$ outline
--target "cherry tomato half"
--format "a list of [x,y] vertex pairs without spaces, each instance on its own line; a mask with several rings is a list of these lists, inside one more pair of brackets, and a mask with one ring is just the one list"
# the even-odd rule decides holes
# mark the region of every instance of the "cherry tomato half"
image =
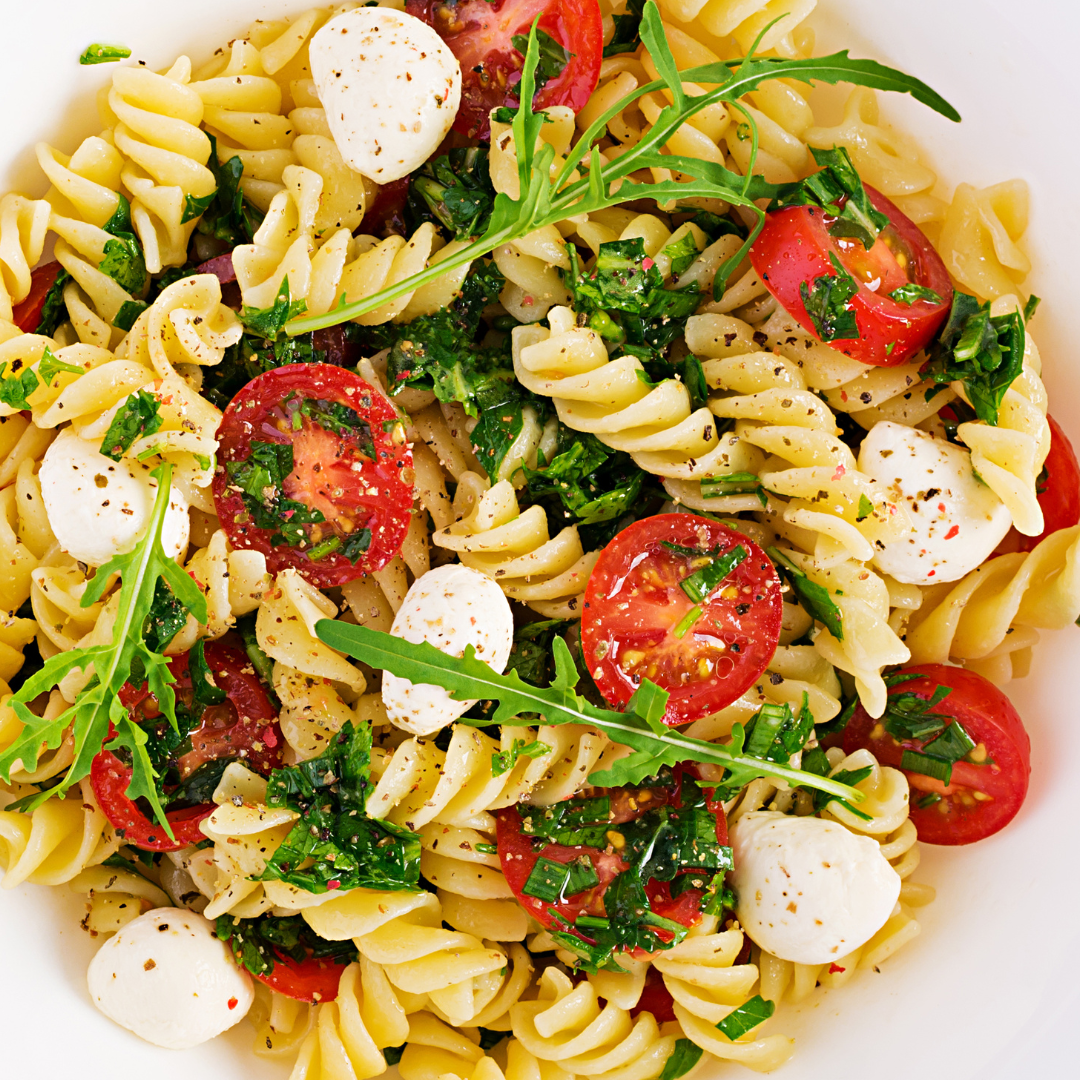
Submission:
[[[540,843],[524,832],[520,813],[515,805],[497,811],[496,837],[501,865],[507,882],[521,906],[544,927],[572,925],[581,914],[605,917],[604,893],[615,878],[629,867],[609,842],[605,849]],[[564,865],[583,857],[588,858],[600,881],[595,886],[558,902],[544,901],[523,891],[535,865],[541,857]],[[614,829],[662,805],[679,805],[681,784],[669,788],[635,789],[625,788],[597,789],[596,794],[610,797],[609,824]],[[704,890],[689,886],[673,898],[671,882],[650,879],[644,888],[653,914],[689,927],[698,923]],[[709,802],[708,809],[716,815],[716,837],[720,847],[730,843],[722,804]],[[670,941],[672,936],[669,931],[657,930],[661,940]],[[642,798],[643,790],[648,792],[647,798]]]
[[598,82],[603,49],[603,26],[598,0],[463,0],[457,4],[441,0],[407,0],[406,11],[426,22],[440,34],[459,61],[462,72],[462,96],[454,130],[481,141],[489,138],[489,111],[500,106],[515,106],[523,58],[511,42],[515,35],[528,36],[533,20],[539,15],[539,27],[572,55],[561,72],[546,83],[535,95],[533,105],[536,109],[565,104],[577,112],[585,105]]
[[[587,585],[581,629],[583,656],[601,693],[611,703],[622,707],[646,677],[671,694],[664,720],[671,725],[687,723],[720,710],[742,695],[762,673],[775,652],[781,631],[782,611],[781,585],[774,567],[762,550],[744,535],[720,523],[691,514],[677,513],[644,518],[620,532],[602,552]],[[709,559],[672,551],[668,544],[723,556],[741,546],[747,555],[700,606],[701,616],[689,626],[695,604],[679,584]]]
[[[930,664],[903,669],[900,674],[916,673],[922,677],[900,683],[890,688],[890,697],[909,692],[928,701],[939,686],[950,687],[952,692],[928,712],[957,719],[977,745],[971,756],[954,764],[948,787],[932,777],[904,770],[912,788],[911,819],[922,841],[943,845],[969,844],[996,833],[1015,817],[1026,796],[1030,774],[1030,741],[1021,719],[1005,694],[982,676],[961,668]],[[859,706],[845,730],[842,749],[848,754],[867,747],[881,763],[899,768],[904,750],[921,750],[926,740],[907,739],[897,743],[878,720],[872,718]]]
[[[292,364],[259,375],[244,387],[226,410],[218,432],[221,451],[212,489],[216,510],[234,548],[262,551],[272,575],[292,566],[317,587],[338,586],[385,566],[399,550],[410,521],[412,505],[412,455],[392,406],[380,393],[352,372],[327,364]],[[267,460],[292,464],[279,487],[262,463]]]
[[257,979],[279,994],[296,1000],[312,1002],[326,1002],[334,1000],[338,994],[340,981],[346,966],[330,958],[319,958],[312,956],[299,962],[289,957],[275,956],[274,968],[268,973],[254,975]]
[[[770,213],[749,255],[762,281],[789,314],[812,336],[819,337],[799,291],[804,282],[811,289],[815,278],[837,276],[829,255],[836,255],[858,284],[858,292],[846,305],[857,319],[859,338],[830,341],[832,347],[861,362],[876,366],[894,366],[907,362],[931,340],[949,313],[953,292],[949,277],[941,258],[917,226],[881,193],[866,185],[872,204],[891,221],[868,252],[857,240],[833,238],[827,228],[834,219],[821,209],[803,206],[791,207]],[[909,305],[891,298],[888,293],[910,282],[936,291],[942,302],[918,299]]]
[[31,277],[31,287],[27,297],[14,307],[12,320],[24,333],[35,333],[38,328],[47,296],[63,268],[60,263],[54,261],[40,266],[33,270]]
[[[227,757],[241,759],[247,766],[264,775],[281,765],[282,737],[275,710],[245,655],[238,649],[221,641],[206,644],[204,654],[215,683],[228,695],[223,704],[207,706],[202,713],[200,726],[189,736],[190,748],[176,757],[174,764],[181,782],[207,762]],[[91,783],[102,811],[115,829],[122,829],[125,843],[145,850],[172,851],[205,840],[198,823],[216,808],[208,803],[167,812],[175,842],[126,794],[133,771],[114,754],[104,749],[95,756],[91,770]],[[145,727],[162,729],[149,732],[151,738],[160,737],[166,724],[156,701],[145,684],[137,689],[126,684],[118,696],[135,720]],[[188,653],[172,659],[168,665],[176,681],[172,687],[179,701],[192,707],[192,688]]]

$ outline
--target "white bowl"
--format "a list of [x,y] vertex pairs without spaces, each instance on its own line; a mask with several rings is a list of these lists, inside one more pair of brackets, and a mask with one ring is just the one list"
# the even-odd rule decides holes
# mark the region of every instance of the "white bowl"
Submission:
[[[1003,834],[966,849],[927,848],[918,876],[938,888],[938,900],[920,913],[924,933],[877,973],[863,973],[845,988],[817,994],[770,1025],[797,1037],[797,1053],[779,1075],[805,1079],[962,1080],[1078,1075],[1071,1037],[1080,1007],[1080,924],[1075,905],[1080,889],[1072,751],[1079,700],[1070,672],[1080,670],[1080,630],[1045,636],[1030,676],[1008,688],[1032,735],[1032,788],[1021,814]],[[928,81],[960,110],[965,122],[957,127],[909,100],[883,97],[887,113],[918,137],[941,176],[985,185],[1020,175],[1032,185],[1033,217],[1026,244],[1036,267],[1027,284],[1045,300],[1033,327],[1044,359],[1053,413],[1080,438],[1080,367],[1074,363],[1075,305],[1069,269],[1080,239],[1078,199],[1080,85],[1073,72],[1080,39],[1080,12],[1066,0],[1029,0],[1021,7],[976,0],[822,0],[814,18],[822,45],[888,62]],[[186,50],[197,63],[258,17],[272,18],[305,10],[303,0],[189,0],[172,6],[137,0],[59,0],[38,4],[5,0],[0,100],[7,102],[0,140],[0,189],[42,194],[31,147],[42,138],[69,153],[81,137],[99,131],[94,96],[110,77],[110,67],[78,67],[77,57],[90,42],[125,43],[152,68],[162,68]],[[0,1012],[4,1030],[3,1075],[155,1076],[156,1080],[188,1080],[190,1076],[277,1077],[288,1071],[251,1056],[247,1025],[209,1045],[180,1053],[156,1049],[115,1026],[92,1008],[84,976],[96,944],[79,927],[83,902],[64,890],[24,886],[0,897]],[[738,1071],[717,1066],[701,1070],[705,1078]]]

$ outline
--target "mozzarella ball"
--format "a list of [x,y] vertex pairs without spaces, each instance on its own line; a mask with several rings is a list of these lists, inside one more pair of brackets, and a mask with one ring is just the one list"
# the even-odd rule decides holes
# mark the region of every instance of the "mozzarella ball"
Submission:
[[[39,474],[43,499],[51,528],[62,550],[78,561],[97,567],[107,562],[112,556],[131,551],[146,532],[159,486],[148,465],[124,459],[118,463],[100,453],[98,446],[65,429],[45,452]],[[162,545],[169,558],[180,554],[188,547],[190,524],[186,497],[173,485],[162,533]]]
[[[428,571],[412,585],[394,619],[391,633],[413,643],[428,642],[450,656],[462,657],[468,644],[474,646],[477,657],[501,674],[508,662],[513,642],[513,620],[508,602],[497,583],[480,572],[459,564],[450,564]],[[457,701],[444,688],[426,684],[416,684],[384,671],[382,693],[388,716],[393,724],[416,735],[432,734],[454,721],[474,705],[475,701]]]
[[92,961],[87,976],[92,1002],[110,1019],[152,1044],[172,1049],[184,1049],[201,1044],[235,1025],[246,1015],[254,998],[251,977],[234,962],[228,946],[216,937],[213,923],[199,915],[181,908],[160,908],[137,917],[104,944]]
[[383,7],[360,7],[336,16],[315,34],[310,45],[311,70],[330,130],[343,159],[351,168],[382,184],[407,176],[431,156],[448,133],[456,117],[461,95],[461,72],[458,60],[432,27],[413,16]]
[[737,917],[748,935],[760,947],[778,958],[804,964],[824,964],[841,958],[867,942],[889,919],[899,896],[901,881],[874,839],[853,833],[838,823],[814,817],[792,817],[771,810],[745,814],[733,824],[730,834],[735,866],[732,883],[737,897]]
[[872,564],[902,583],[924,585],[958,580],[985,561],[1009,531],[1012,521],[1009,511],[994,492],[974,475],[969,450],[917,429],[890,422],[878,422],[862,442],[858,460],[859,469],[890,490],[892,497],[905,508],[913,526],[910,533],[879,548]]

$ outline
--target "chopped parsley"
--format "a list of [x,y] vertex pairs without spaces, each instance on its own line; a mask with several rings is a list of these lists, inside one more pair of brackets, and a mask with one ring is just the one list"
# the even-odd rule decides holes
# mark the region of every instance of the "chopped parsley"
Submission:
[[801,604],[809,615],[820,622],[839,640],[844,640],[842,613],[833,600],[830,591],[824,586],[810,579],[795,563],[776,548],[768,548],[767,552],[780,574],[785,578]]
[[858,286],[854,279],[843,266],[834,252],[830,251],[829,256],[836,274],[824,274],[815,278],[812,283],[800,282],[799,292],[807,313],[820,339],[824,342],[856,339],[860,336],[855,312],[848,307],[849,302],[858,292]]
[[490,179],[488,150],[478,147],[462,147],[428,161],[410,176],[406,215],[410,233],[424,221],[432,221],[456,239],[463,240],[484,233],[494,207],[495,193]]
[[135,234],[130,211],[130,204],[124,195],[117,193],[118,202],[115,212],[102,228],[114,237],[104,245],[103,257],[98,266],[99,271],[112,278],[128,293],[134,295],[142,292],[149,278],[141,246]]
[[267,914],[251,919],[235,919],[232,915],[226,914],[216,918],[215,934],[221,941],[229,943],[238,962],[253,975],[264,976],[272,973],[276,964],[286,957],[299,964],[308,959],[332,959],[336,964],[347,965],[357,958],[357,950],[351,941],[328,941],[319,937],[300,915],[281,917]]
[[118,463],[138,439],[156,432],[161,428],[163,420],[160,414],[159,401],[153,394],[141,389],[128,397],[113,418],[100,447],[100,453]]

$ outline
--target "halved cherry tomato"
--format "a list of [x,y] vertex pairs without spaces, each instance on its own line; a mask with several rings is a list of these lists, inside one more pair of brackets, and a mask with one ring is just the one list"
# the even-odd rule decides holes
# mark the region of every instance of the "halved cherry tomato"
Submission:
[[[858,293],[848,302],[847,309],[855,313],[860,337],[828,342],[832,347],[861,362],[876,366],[894,366],[907,362],[932,339],[950,311],[953,291],[944,263],[920,229],[881,193],[866,185],[872,204],[891,221],[868,252],[857,240],[833,238],[827,230],[834,218],[817,208],[803,206],[791,207],[770,213],[750,253],[752,264],[768,289],[790,315],[812,336],[819,337],[803,301],[799,287],[812,288],[816,277],[837,275],[829,256],[836,255],[858,284]],[[942,301],[918,300],[909,305],[893,299],[887,294],[907,283],[919,284],[936,292]]]
[[275,956],[275,963],[271,972],[254,976],[278,994],[297,1000],[312,1002],[328,1002],[337,998],[340,981],[346,966],[330,958],[319,958],[311,956],[299,962],[289,957]]
[[[583,655],[597,686],[608,702],[623,706],[646,677],[671,694],[664,721],[671,725],[687,723],[720,710],[742,695],[766,668],[778,645],[782,618],[781,585],[774,567],[762,550],[744,535],[717,522],[684,512],[643,518],[618,534],[602,552],[587,585],[581,628]],[[748,556],[710,593],[696,622],[686,625],[695,605],[679,584],[707,560],[673,552],[666,544],[724,555],[741,546]]]
[[1080,523],[1080,464],[1069,438],[1053,417],[1047,416],[1051,432],[1051,446],[1044,465],[1046,477],[1040,477],[1038,488],[1038,501],[1044,516],[1044,531],[1038,536],[1030,537],[1017,533],[1015,550],[1031,551],[1044,539],[1054,532]]
[[[545,927],[572,925],[580,915],[605,916],[604,893],[613,880],[629,866],[610,843],[603,849],[579,845],[540,844],[524,832],[520,812],[515,805],[497,811],[496,837],[501,865],[507,882],[521,906]],[[558,902],[544,901],[523,891],[539,858],[566,864],[583,857],[588,858],[599,880],[597,885]],[[662,805],[679,806],[682,786],[678,780],[673,787],[597,789],[593,796],[606,794],[610,799],[609,824],[614,829]],[[649,879],[644,888],[653,914],[689,927],[698,923],[704,889],[690,886],[673,898],[671,882]],[[717,844],[728,846],[726,819],[721,804],[709,802],[707,808],[716,815]],[[670,941],[672,936],[669,931],[657,930],[660,939]]]
[[646,975],[645,985],[637,1004],[629,1010],[632,1019],[642,1012],[651,1013],[658,1023],[675,1021],[674,1001],[660,973],[650,965]]
[[14,307],[12,321],[25,333],[35,333],[39,326],[46,298],[63,268],[60,263],[55,261],[37,267],[31,274],[31,287],[27,297]]
[[391,235],[407,235],[407,229],[404,217],[404,211],[408,197],[410,177],[406,176],[398,180],[392,181],[380,186],[371,204],[367,206],[360,226],[359,233],[385,238]]
[[[384,567],[399,550],[409,524],[412,505],[412,456],[392,406],[381,394],[355,374],[330,364],[293,364],[258,375],[239,392],[226,410],[218,432],[221,451],[212,489],[216,510],[234,548],[262,551],[272,574],[292,566],[317,587],[337,586]],[[281,492],[272,484],[244,497],[235,468],[251,462],[255,443],[290,448],[293,468],[285,477]],[[291,527],[289,540],[279,531],[298,510],[313,511],[324,520]],[[263,507],[262,526],[252,512],[252,502]]]
[[[1026,796],[1030,774],[1030,741],[1021,719],[1005,694],[982,676],[964,669],[929,663],[905,669],[899,674],[917,673],[920,678],[899,683],[890,689],[890,697],[907,692],[929,701],[938,686],[950,687],[952,692],[928,712],[957,719],[977,746],[970,756],[954,764],[949,786],[931,777],[905,769],[912,791],[911,818],[921,840],[934,844],[957,845],[971,843],[996,833],[1014,818]],[[884,764],[899,768],[904,750],[921,750],[927,740],[894,740],[879,721],[872,718],[859,706],[845,730],[842,743],[845,754],[866,747]]]
[[603,49],[603,24],[597,0],[463,0],[457,4],[445,0],[407,0],[406,11],[431,25],[445,41],[459,61],[462,72],[462,98],[454,130],[482,141],[489,137],[489,112],[496,107],[516,105],[523,57],[511,43],[515,35],[528,36],[533,20],[539,15],[539,27],[572,55],[561,72],[536,92],[533,105],[536,109],[565,104],[577,112],[584,106],[598,83]]
[[[203,709],[200,726],[190,735],[190,748],[175,758],[178,779],[182,782],[206,762],[224,758],[238,758],[251,769],[265,775],[280,766],[283,740],[274,708],[245,655],[239,649],[218,640],[205,645],[204,654],[214,681],[227,694],[226,702]],[[109,751],[104,749],[95,756],[91,770],[91,783],[102,812],[130,846],[153,851],[173,851],[205,839],[197,825],[215,809],[210,803],[167,812],[175,842],[126,794],[132,775],[131,768]],[[126,683],[118,697],[139,724],[160,729],[150,732],[150,738],[161,737],[165,724],[156,700],[145,684],[137,689]],[[187,653],[170,660],[169,667],[176,680],[173,688],[179,702],[192,707],[192,684]]]

